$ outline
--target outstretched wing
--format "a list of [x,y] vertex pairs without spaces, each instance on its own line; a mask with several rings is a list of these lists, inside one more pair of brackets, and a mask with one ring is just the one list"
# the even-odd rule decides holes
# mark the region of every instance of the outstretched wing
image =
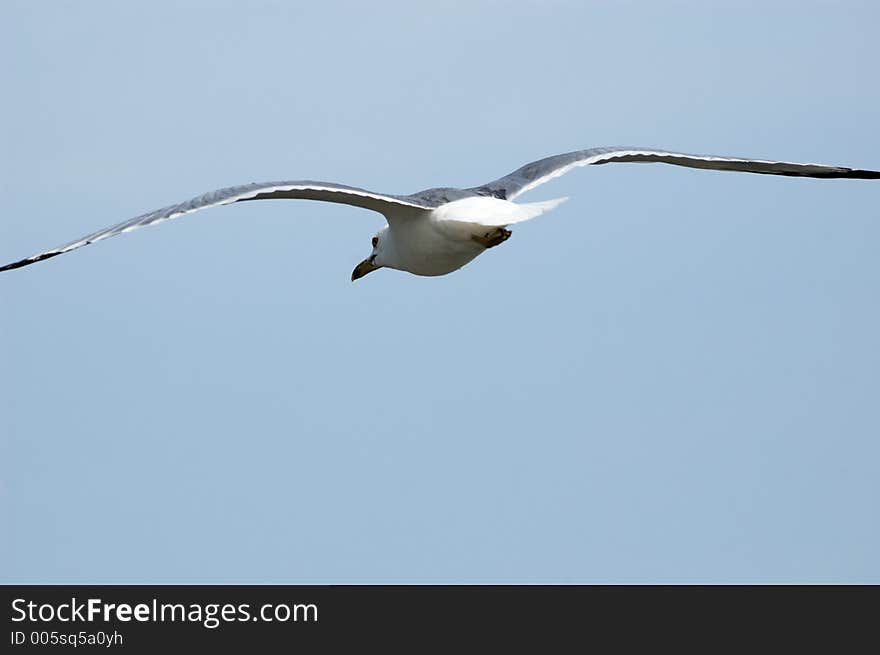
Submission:
[[331,183],[312,181],[291,181],[287,182],[256,183],[226,188],[206,193],[187,201],[150,212],[98,231],[61,246],[0,267],[0,272],[29,265],[113,236],[172,219],[207,208],[241,201],[282,198],[289,199],[307,199],[346,204],[373,210],[387,215],[399,213],[406,208],[415,209],[430,209],[431,205],[411,197],[380,194],[353,187]]
[[880,171],[861,170],[844,167],[752,159],[678,153],[659,150],[629,147],[603,147],[583,150],[548,157],[525,165],[510,174],[472,190],[477,193],[512,200],[519,195],[567,172],[576,167],[614,162],[658,162],[695,168],[817,178],[839,178],[880,179]]

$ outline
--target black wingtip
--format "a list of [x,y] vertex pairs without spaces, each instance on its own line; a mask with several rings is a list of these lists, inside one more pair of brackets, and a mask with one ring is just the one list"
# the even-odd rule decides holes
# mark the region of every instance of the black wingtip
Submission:
[[51,253],[46,253],[32,257],[26,258],[0,267],[0,272],[20,268],[50,258],[63,253],[59,252],[49,252]]
[[850,174],[845,177],[849,177],[859,179],[880,179],[880,171],[862,170],[858,169],[850,170]]
[[818,173],[808,173],[804,176],[822,178],[834,178],[857,179],[880,179],[880,171],[856,169],[840,169],[842,170]]
[[750,171],[755,173],[794,177],[821,179],[880,179],[880,171],[841,168],[836,170],[815,172],[817,171],[777,171],[773,170],[765,171]]

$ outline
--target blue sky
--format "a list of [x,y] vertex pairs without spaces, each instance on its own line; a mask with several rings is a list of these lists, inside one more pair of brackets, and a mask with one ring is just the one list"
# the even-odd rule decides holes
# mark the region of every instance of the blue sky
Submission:
[[[479,583],[880,582],[880,401],[880,258],[879,183],[706,172],[659,165],[617,164],[579,170],[523,196],[523,201],[571,196],[558,210],[516,228],[510,241],[448,277],[419,278],[386,269],[352,284],[348,276],[384,219],[356,208],[305,202],[248,203],[216,209],[0,275],[0,581],[40,583]],[[11,261],[141,213],[221,186],[273,179],[326,179],[391,193],[486,182],[543,155],[599,145],[637,146],[880,168],[877,3],[606,3],[556,2],[315,3],[269,2],[32,3],[12,0],[0,9],[4,209],[0,223],[0,260]]]

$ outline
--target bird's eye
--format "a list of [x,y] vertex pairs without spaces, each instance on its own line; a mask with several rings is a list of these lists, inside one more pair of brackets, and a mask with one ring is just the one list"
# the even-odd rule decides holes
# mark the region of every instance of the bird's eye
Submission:
[[379,240],[378,237],[374,236],[371,241],[373,249],[374,248],[376,248]]

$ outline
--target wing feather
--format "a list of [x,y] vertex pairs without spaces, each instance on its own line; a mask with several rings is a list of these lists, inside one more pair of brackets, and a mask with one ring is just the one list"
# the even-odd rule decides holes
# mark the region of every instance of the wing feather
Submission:
[[604,147],[576,151],[553,156],[532,162],[497,180],[473,189],[477,193],[512,200],[523,193],[564,174],[577,167],[615,162],[658,162],[694,168],[778,175],[823,178],[880,179],[880,171],[863,170],[837,166],[706,155],[697,155],[634,147]]
[[114,236],[183,216],[204,209],[243,201],[280,198],[289,199],[307,199],[346,204],[373,210],[386,215],[400,212],[406,208],[415,209],[430,209],[428,204],[415,198],[382,194],[340,184],[312,181],[291,181],[285,182],[255,183],[231,187],[209,192],[186,201],[149,212],[85,236],[58,247],[0,267],[0,272],[29,265]]

